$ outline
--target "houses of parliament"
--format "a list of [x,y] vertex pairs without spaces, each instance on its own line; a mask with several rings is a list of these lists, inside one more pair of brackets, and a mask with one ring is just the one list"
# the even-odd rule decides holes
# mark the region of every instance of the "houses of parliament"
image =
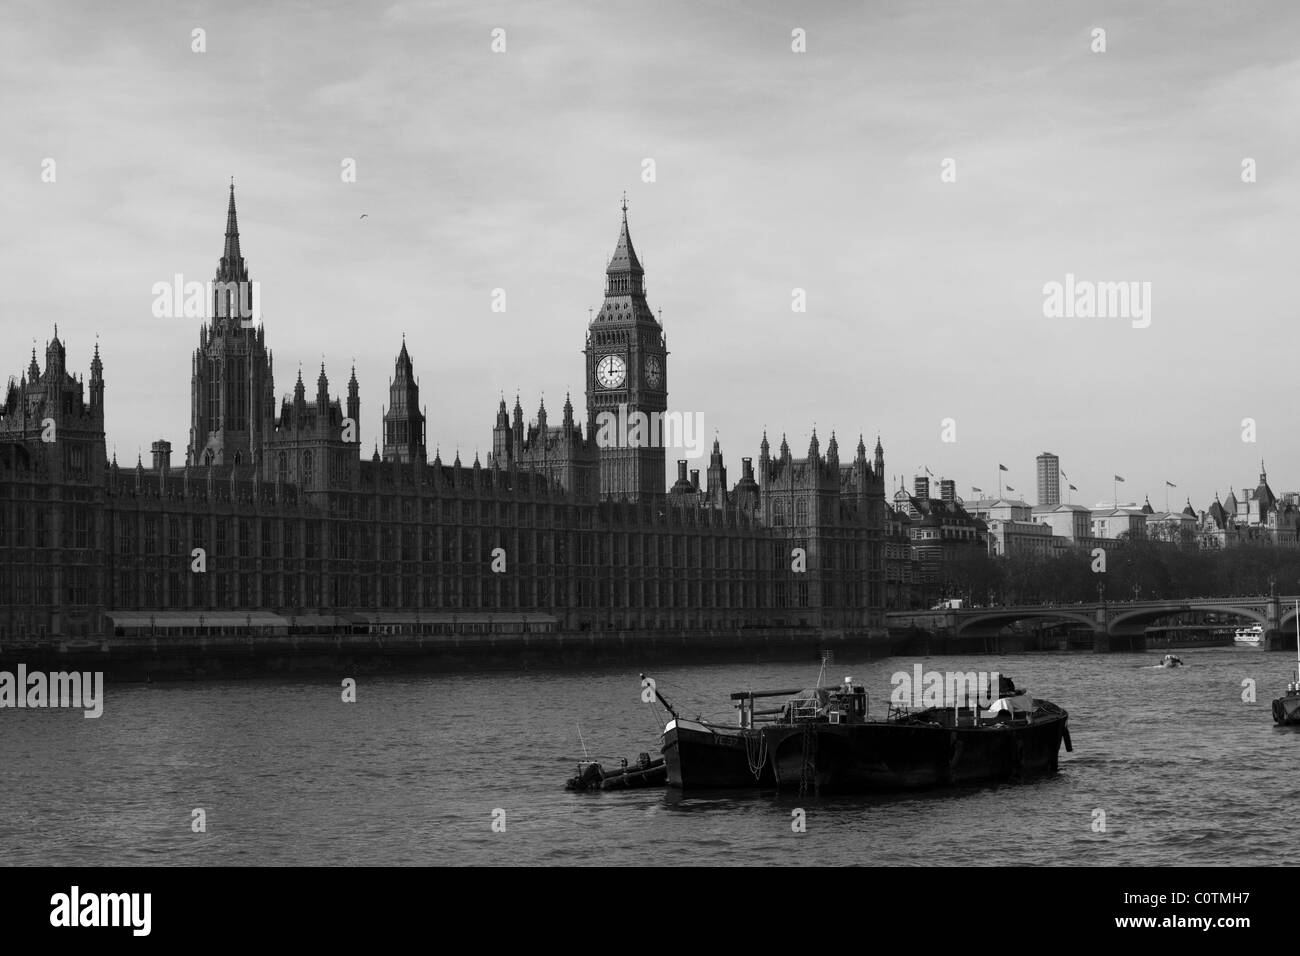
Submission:
[[[9,383],[0,404],[0,644],[16,638],[93,639],[108,635],[232,633],[290,621],[295,629],[360,624],[452,629],[496,621],[567,634],[801,627],[852,635],[883,626],[884,461],[879,440],[870,459],[863,439],[843,457],[834,434],[796,459],[784,438],[774,452],[763,434],[757,460],[745,456],[734,484],[715,439],[703,481],[680,460],[669,488],[664,446],[607,446],[596,438],[597,415],[613,411],[665,412],[670,368],[663,331],[645,297],[643,269],[631,242],[625,202],[617,242],[604,279],[604,300],[585,328],[586,406],[580,414],[567,399],[554,425],[544,405],[527,424],[520,401],[497,406],[488,461],[430,460],[415,359],[403,337],[390,381],[381,440],[367,456],[360,442],[361,390],[353,368],[344,397],[332,395],[324,364],[310,392],[300,372],[290,394],[277,401],[265,326],[245,321],[228,300],[214,301],[192,357],[189,432],[183,460],[173,462],[170,442],[155,441],[149,458],[123,467],[105,455],[109,375],[95,344],[88,380],[71,370],[59,331]],[[241,246],[232,184],[214,300],[250,279]]]

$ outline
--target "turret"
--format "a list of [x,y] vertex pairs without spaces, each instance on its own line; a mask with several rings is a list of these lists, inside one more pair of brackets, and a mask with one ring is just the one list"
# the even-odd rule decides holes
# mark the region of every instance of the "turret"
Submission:
[[570,397],[566,392],[566,399],[563,411],[562,427],[566,434],[571,434],[575,427],[574,412]]
[[172,447],[169,441],[159,439],[151,444],[152,465],[153,469],[162,473],[169,472]]
[[718,439],[715,436],[707,474],[707,492],[710,503],[713,507],[720,508],[724,506],[727,500],[726,471]]
[[518,393],[517,395],[512,418],[511,432],[513,455],[516,460],[523,456],[524,426],[522,409]]
[[346,415],[353,423],[356,436],[356,443],[360,444],[359,426],[360,416],[359,386],[355,372],[355,365],[353,365],[348,386],[347,408]]
[[317,430],[323,432],[329,427],[329,408],[328,383],[324,363],[322,362],[317,384],[316,406],[317,410]]
[[508,467],[513,458],[513,453],[510,430],[509,416],[503,395],[499,403],[493,433],[493,441],[492,460],[495,465],[502,468]]
[[91,367],[90,396],[90,404],[92,415],[102,418],[104,410],[103,399],[104,382],[103,377],[103,367],[99,352],[98,341],[96,341]]

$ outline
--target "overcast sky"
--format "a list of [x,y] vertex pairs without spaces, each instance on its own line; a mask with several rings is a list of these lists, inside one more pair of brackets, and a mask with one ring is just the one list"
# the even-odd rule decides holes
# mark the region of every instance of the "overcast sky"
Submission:
[[[152,317],[154,282],[211,278],[221,251],[229,177],[235,176],[243,252],[260,291],[279,395],[291,391],[301,362],[310,396],[324,355],[332,393],[342,395],[355,356],[368,457],[404,331],[428,408],[430,454],[487,455],[498,397],[519,391],[529,418],[543,393],[554,422],[569,389],[582,416],[584,327],[601,297],[626,189],[632,235],[669,340],[670,408],[700,414],[720,439],[733,482],[766,429],[803,456],[813,427],[847,446],[882,435],[891,487],[920,468],[992,491],[999,475],[1033,501],[1035,454],[1053,450],[1086,505],[1111,496],[1112,474],[1126,477],[1120,496],[1180,505],[1255,484],[1263,457],[1275,492],[1300,488],[1294,373],[1300,9],[1291,3],[756,3],[750,2],[62,3],[10,1],[0,40],[0,261],[4,261],[3,376],[18,375],[58,325],[72,369],[87,372],[96,334],[105,364],[108,444],[125,466],[160,436],[183,458],[189,426],[190,360],[199,320]],[[1045,318],[1043,286],[1071,274],[1079,280],[1151,282],[1150,327],[1122,318]],[[506,313],[491,312],[492,289],[506,289]],[[807,313],[792,312],[792,289],[806,289]],[[1242,419],[1256,420],[1258,442],[1242,442]],[[1243,159],[1255,159],[1258,182],[1242,183]],[[206,53],[191,52],[193,29],[206,30]],[[806,30],[806,53],[791,52],[793,29]],[[505,30],[506,52],[491,52],[493,28]],[[341,181],[344,159],[356,160],[356,183]],[[955,419],[956,442],[941,441],[943,419]],[[56,182],[41,182],[44,159],[55,159]],[[944,159],[955,160],[956,182],[940,181]],[[1093,53],[1093,29],[1105,29],[1106,52]],[[643,160],[655,161],[655,182],[642,181]]]

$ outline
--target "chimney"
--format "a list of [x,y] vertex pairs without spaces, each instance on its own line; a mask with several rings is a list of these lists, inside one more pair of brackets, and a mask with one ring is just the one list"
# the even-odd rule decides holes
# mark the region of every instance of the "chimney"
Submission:
[[941,495],[941,499],[946,502],[954,502],[956,498],[955,485],[955,480],[947,479],[940,480]]
[[685,484],[687,480],[687,460],[677,460],[678,472],[677,483]]
[[692,490],[698,492],[699,490],[699,469],[692,469],[690,472],[690,482]]
[[914,496],[918,499],[923,501],[929,499],[930,495],[929,479],[925,476],[918,476],[914,478]]
[[153,470],[167,473],[170,469],[171,447],[170,442],[161,439],[152,443],[151,447],[152,455],[152,466]]
[[753,467],[752,458],[742,458],[742,478],[744,479],[753,480]]

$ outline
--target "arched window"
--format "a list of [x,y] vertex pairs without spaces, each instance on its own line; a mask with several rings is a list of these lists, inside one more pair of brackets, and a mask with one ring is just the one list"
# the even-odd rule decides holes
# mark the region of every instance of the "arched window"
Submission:
[[808,519],[808,513],[807,502],[804,500],[798,500],[795,504],[795,524],[800,525],[806,524]]
[[307,488],[313,484],[313,468],[312,453],[309,451],[303,453],[302,476],[302,485]]
[[281,482],[288,482],[288,476],[287,457],[285,452],[280,452],[278,456],[277,469],[278,480]]
[[773,524],[776,526],[783,526],[785,523],[785,511],[784,502],[779,499],[773,502]]

